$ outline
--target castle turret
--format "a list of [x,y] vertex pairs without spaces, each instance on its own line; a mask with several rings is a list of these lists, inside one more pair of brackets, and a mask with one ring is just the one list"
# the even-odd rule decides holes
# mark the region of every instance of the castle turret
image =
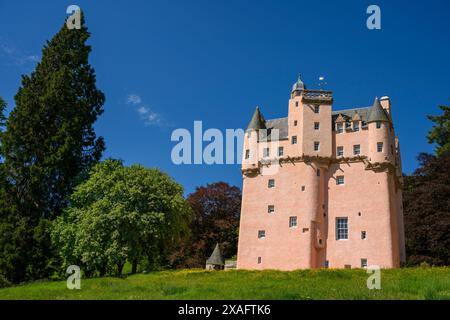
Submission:
[[250,169],[254,169],[258,167],[259,154],[258,151],[258,140],[259,131],[266,128],[265,120],[258,106],[257,106],[250,122],[246,131],[244,142],[244,151],[242,165],[242,170]]
[[368,156],[371,163],[379,163],[391,161],[393,158],[391,155],[391,139],[390,135],[391,129],[391,123],[390,118],[378,99],[376,98],[372,107],[370,110],[367,120],[369,132],[369,152]]

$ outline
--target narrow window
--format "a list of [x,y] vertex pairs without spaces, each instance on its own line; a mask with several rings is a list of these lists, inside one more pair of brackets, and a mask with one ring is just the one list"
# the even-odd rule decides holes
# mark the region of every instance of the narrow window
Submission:
[[359,145],[354,145],[353,148],[353,154],[356,155],[360,155],[360,145],[358,144]]
[[257,262],[259,264],[263,263],[262,262],[262,258],[260,257],[258,257]]
[[314,113],[316,113],[316,114],[320,112],[320,107],[321,106],[318,105],[314,106]]
[[359,123],[360,122],[354,122],[353,125],[353,129],[356,133],[357,132],[360,130]]
[[348,238],[348,218],[346,217],[342,218],[337,218],[336,221],[336,239],[339,240],[347,240]]
[[268,182],[268,188],[274,188],[275,186],[275,180],[273,179],[269,179]]
[[299,106],[299,102],[297,100],[295,103],[296,108],[297,107]]
[[265,158],[269,157],[270,153],[270,149],[268,148],[264,148],[263,151],[263,157]]
[[245,153],[245,159],[249,159],[250,157],[250,150],[247,149]]
[[297,144],[297,136],[292,136],[292,141],[290,142],[294,145]]
[[340,157],[344,156],[344,147],[342,146],[338,146],[337,149],[337,156]]
[[320,142],[316,142],[318,141],[314,142],[314,151],[319,151],[320,147]]
[[343,125],[342,123],[338,123],[337,126],[337,132],[338,134],[343,133]]
[[284,147],[279,147],[278,150],[278,156],[281,157],[284,155]]
[[336,180],[336,184],[339,185],[344,185],[344,176],[337,176]]
[[268,207],[268,211],[269,215],[270,213],[274,213],[275,211],[275,206],[273,205],[269,205]]
[[317,177],[320,177],[321,173],[320,169],[317,169],[316,173]]
[[362,121],[362,128],[367,128],[367,122],[366,121]]
[[266,235],[265,232],[265,230],[259,230],[258,233],[258,238],[260,239],[264,239]]
[[366,231],[362,231],[361,234],[361,239],[364,240],[366,239]]
[[329,268],[329,262],[327,259],[324,264],[325,269],[326,268]]
[[296,119],[294,122],[294,126],[297,126],[298,125],[298,121]]
[[377,152],[383,152],[383,142],[378,142],[377,145]]
[[361,268],[367,268],[368,264],[367,259],[361,259]]
[[376,128],[379,129],[381,128],[381,121],[377,121],[376,124]]
[[301,189],[303,193],[305,190],[305,186],[304,187],[303,185]]
[[314,124],[314,128],[315,130],[319,130],[320,126],[320,123],[319,122],[315,122]]
[[289,220],[289,227],[292,228],[296,228],[297,226],[297,217],[290,217]]

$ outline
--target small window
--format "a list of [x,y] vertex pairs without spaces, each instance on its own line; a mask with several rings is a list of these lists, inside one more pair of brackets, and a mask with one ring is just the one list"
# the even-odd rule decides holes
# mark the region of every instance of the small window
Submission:
[[259,264],[263,263],[262,262],[262,257],[258,257],[257,262]]
[[320,142],[316,142],[318,141],[314,142],[314,151],[319,151],[320,147]]
[[361,239],[364,240],[366,239],[366,231],[361,231]]
[[366,121],[362,121],[362,128],[367,128],[367,122]]
[[344,217],[346,218],[337,218],[336,221],[336,239],[339,240],[347,240],[348,238],[348,218]]
[[342,123],[338,123],[336,126],[337,130],[336,128],[338,134],[343,133],[343,125]]
[[367,259],[361,259],[361,268],[367,268],[368,264]]
[[329,268],[329,262],[327,259],[324,264],[325,269],[326,268]]
[[297,217],[290,217],[289,220],[289,227],[292,228],[296,228],[297,226]]
[[299,102],[297,100],[295,103],[296,108],[297,107],[299,106]]
[[250,157],[250,150],[247,149],[245,153],[245,159],[249,159]]
[[275,206],[273,205],[269,205],[268,207],[268,211],[269,215],[270,213],[274,213],[275,211]]
[[284,148],[283,147],[279,147],[278,150],[278,156],[281,157],[284,155]]
[[378,142],[377,145],[377,152],[383,152],[383,142]]
[[294,122],[294,126],[297,126],[298,125],[298,121],[296,119]]
[[275,180],[273,179],[269,179],[268,182],[268,188],[274,188],[275,186]]
[[265,232],[265,230],[259,230],[258,233],[258,238],[260,239],[264,239],[266,235]]
[[314,108],[314,113],[316,113],[316,114],[320,112],[320,106],[319,105],[315,105]]
[[360,130],[359,123],[360,122],[354,122],[353,125],[353,129],[356,133],[357,132]]
[[268,148],[264,148],[263,151],[263,157],[266,158],[270,156],[270,149]]
[[337,156],[340,157],[344,156],[344,147],[342,146],[338,146],[337,149]]
[[379,129],[381,128],[381,121],[377,121],[376,124],[376,128]]
[[303,193],[305,190],[305,186],[304,187],[303,185],[301,189]]
[[359,143],[358,145],[354,145],[353,148],[353,154],[356,155],[360,155],[360,153],[361,149]]
[[314,128],[315,130],[319,130],[320,128],[320,123],[319,122],[315,122],[314,124]]
[[316,172],[317,177],[320,177],[321,173],[320,169],[317,169]]
[[346,269],[351,269],[351,265],[346,264],[344,267]]
[[292,138],[291,142],[293,145],[297,144],[297,136],[292,136]]
[[344,185],[345,182],[344,177],[345,176],[337,176],[336,180],[336,184],[339,185]]

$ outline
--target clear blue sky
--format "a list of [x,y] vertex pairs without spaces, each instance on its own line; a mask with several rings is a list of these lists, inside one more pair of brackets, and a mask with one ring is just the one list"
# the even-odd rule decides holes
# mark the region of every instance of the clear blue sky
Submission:
[[[256,105],[260,106],[266,118],[286,117],[290,89],[299,71],[309,88],[316,88],[318,76],[325,75],[328,82],[327,88],[334,91],[334,108],[369,106],[376,96],[388,95],[392,98],[395,126],[401,142],[404,171],[409,174],[417,167],[416,156],[419,151],[433,151],[424,138],[431,125],[425,115],[438,112],[438,105],[450,103],[450,1],[267,1],[263,0],[191,1],[62,1],[0,1],[0,95],[9,103],[9,109],[14,106],[13,98],[19,86],[21,74],[29,74],[40,57],[43,44],[59,30],[66,16],[65,11],[68,5],[77,4],[85,11],[88,27],[92,34],[90,42],[93,48],[91,63],[96,70],[99,88],[106,93],[105,112],[96,125],[97,133],[105,137],[107,145],[105,157],[121,158],[128,164],[139,163],[164,170],[185,186],[187,192],[193,191],[196,186],[221,180],[242,186],[239,165],[205,166],[176,166],[171,163],[170,154],[174,143],[170,141],[171,132],[176,128],[193,129],[193,120],[202,120],[204,128],[246,128]],[[380,5],[382,15],[382,31],[371,31],[366,28],[366,8],[371,4]]]

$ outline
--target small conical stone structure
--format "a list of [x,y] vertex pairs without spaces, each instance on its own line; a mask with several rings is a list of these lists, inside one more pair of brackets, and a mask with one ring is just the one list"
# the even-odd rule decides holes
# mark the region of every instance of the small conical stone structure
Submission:
[[225,267],[224,266],[225,263],[220,251],[219,244],[217,243],[213,252],[206,262],[206,269],[211,270],[221,270]]

